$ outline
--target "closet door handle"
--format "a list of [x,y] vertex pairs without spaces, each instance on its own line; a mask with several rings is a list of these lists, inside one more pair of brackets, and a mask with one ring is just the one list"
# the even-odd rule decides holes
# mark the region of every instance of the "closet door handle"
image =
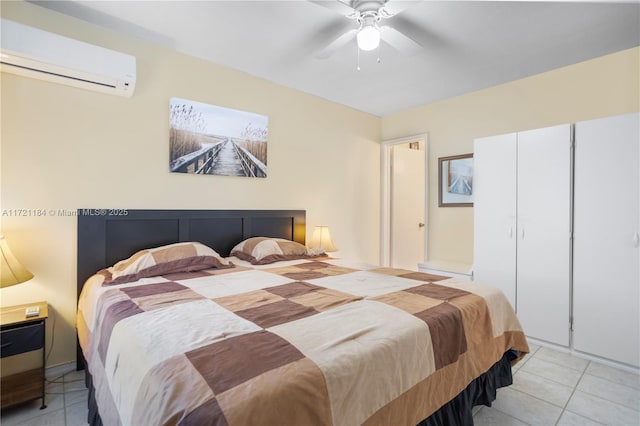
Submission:
[[634,247],[637,248],[640,246],[640,236],[638,232],[635,232],[634,235],[633,239],[634,243]]
[[510,226],[509,229],[509,238],[512,239],[513,237],[513,226]]
[[525,234],[524,226],[523,228],[522,226],[520,233],[521,240],[524,240]]

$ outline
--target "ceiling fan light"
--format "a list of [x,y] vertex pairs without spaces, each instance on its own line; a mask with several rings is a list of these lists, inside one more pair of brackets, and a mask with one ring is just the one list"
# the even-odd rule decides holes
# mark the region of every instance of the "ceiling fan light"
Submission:
[[366,25],[359,30],[357,34],[357,43],[360,50],[366,51],[370,51],[376,49],[379,45],[381,36],[379,29],[372,25]]

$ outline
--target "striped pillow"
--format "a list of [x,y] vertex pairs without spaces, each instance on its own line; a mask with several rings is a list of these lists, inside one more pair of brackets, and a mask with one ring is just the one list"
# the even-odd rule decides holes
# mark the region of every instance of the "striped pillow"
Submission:
[[232,263],[223,258],[219,254],[209,247],[197,242],[184,242],[138,251],[129,258],[118,262],[111,267],[99,272],[106,277],[102,285],[109,285],[133,282],[146,277],[158,276],[171,273],[195,271],[212,268],[220,269],[234,267]]
[[272,263],[278,261],[300,259],[316,257],[324,255],[324,252],[319,253],[315,250],[313,253],[302,244],[289,240],[277,238],[254,237],[243,241],[235,246],[231,252],[231,256],[235,256],[240,259],[248,261],[255,265],[262,265]]

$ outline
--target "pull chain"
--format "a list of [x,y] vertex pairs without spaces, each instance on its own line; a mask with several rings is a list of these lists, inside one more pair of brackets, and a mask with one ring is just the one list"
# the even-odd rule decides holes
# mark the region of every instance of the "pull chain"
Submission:
[[[357,50],[357,69],[358,73],[361,69],[360,64],[360,49],[356,44]],[[380,43],[377,49],[377,54],[378,52],[377,59],[377,63],[380,64],[381,62],[381,44],[383,43]]]

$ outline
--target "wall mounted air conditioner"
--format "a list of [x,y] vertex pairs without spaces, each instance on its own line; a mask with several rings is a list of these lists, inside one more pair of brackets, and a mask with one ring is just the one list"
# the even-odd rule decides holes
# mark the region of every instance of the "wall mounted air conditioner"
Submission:
[[0,24],[1,37],[0,42],[0,71],[6,72],[91,90],[127,97],[133,96],[136,80],[136,57],[48,32],[2,18]]

